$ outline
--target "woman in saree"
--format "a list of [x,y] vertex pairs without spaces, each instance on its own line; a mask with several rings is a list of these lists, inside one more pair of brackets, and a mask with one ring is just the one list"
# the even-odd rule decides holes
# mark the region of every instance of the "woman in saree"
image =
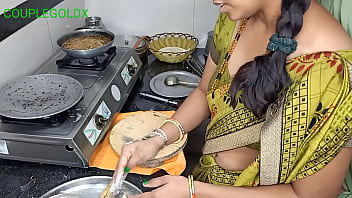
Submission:
[[169,121],[165,123],[147,139],[129,144],[123,147],[116,172],[121,172],[125,166],[132,168],[154,157],[163,146],[179,140],[185,132],[189,132],[210,115],[211,119],[206,131],[203,155],[193,172],[194,181],[181,176],[164,176],[145,182],[145,187],[159,187],[154,190],[137,196],[141,198],[155,197],[184,198],[193,197],[206,198],[289,197],[337,197],[343,190],[342,186],[352,155],[351,143],[352,129],[352,93],[351,89],[352,69],[352,40],[344,28],[324,7],[315,0],[214,0],[214,4],[220,5],[220,14],[214,30],[214,48],[210,54],[199,86],[186,99]]

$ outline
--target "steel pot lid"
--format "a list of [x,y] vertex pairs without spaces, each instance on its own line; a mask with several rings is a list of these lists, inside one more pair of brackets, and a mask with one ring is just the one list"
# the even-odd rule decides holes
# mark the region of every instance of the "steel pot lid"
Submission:
[[27,76],[23,78],[8,82],[0,88],[0,115],[10,118],[21,119],[35,119],[48,117],[57,114],[66,110],[78,103],[83,96],[83,87],[80,82],[73,78],[68,76],[56,74],[36,74],[38,75]]
[[[125,34],[115,35],[115,42],[116,46],[120,47],[129,48],[134,48],[135,45],[140,38],[143,38],[133,35]],[[138,44],[137,49],[138,50],[140,48],[146,49],[147,48],[147,44],[145,40],[144,39]]]

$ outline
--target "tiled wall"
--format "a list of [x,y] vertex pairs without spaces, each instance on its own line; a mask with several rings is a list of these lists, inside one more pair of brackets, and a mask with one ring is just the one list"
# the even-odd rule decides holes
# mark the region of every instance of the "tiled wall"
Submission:
[[200,45],[197,47],[204,47],[206,42],[207,32],[213,29],[218,12],[218,8],[212,4],[212,0],[98,0],[85,0],[85,4],[89,11],[87,12],[92,16],[101,16],[105,27],[116,34],[134,34],[139,36],[146,35],[150,36],[157,33],[168,32],[177,32],[190,33],[194,35],[200,40]]
[[23,2],[25,2],[25,0],[1,0],[0,5],[0,14],[4,14],[3,13],[5,9],[9,9],[14,7],[18,5]]
[[[66,33],[84,25],[84,19],[80,18],[38,18],[11,35],[4,40],[0,42],[0,84],[12,79],[26,75],[28,75],[35,71],[48,57],[52,55],[57,48],[56,41],[60,35]],[[66,8],[72,9],[73,8],[84,8],[84,0],[65,0],[56,6],[55,9]],[[11,8],[23,2],[18,0],[0,0],[0,9]]]
[[[198,0],[97,0],[65,0],[59,4],[54,8],[88,8],[88,14],[91,16],[101,16],[105,27],[116,34],[152,35],[156,33],[167,32],[178,32],[191,33],[201,40],[198,47],[204,47],[207,37],[207,32],[212,30],[218,13],[218,8],[213,5],[212,1]],[[40,18],[25,26],[4,40],[0,42],[0,84],[18,77],[31,74],[51,55],[58,49],[56,42],[59,36],[85,24],[83,18]],[[26,0],[0,0],[0,12],[7,8],[11,8],[25,1]]]

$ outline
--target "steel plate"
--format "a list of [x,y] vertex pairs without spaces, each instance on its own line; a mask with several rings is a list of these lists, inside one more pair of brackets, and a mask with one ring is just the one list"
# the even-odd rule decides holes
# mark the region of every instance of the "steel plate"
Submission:
[[51,116],[64,111],[70,108],[80,101],[83,96],[83,87],[80,82],[73,78],[68,76],[56,74],[38,74],[36,75],[28,76],[7,83],[0,88],[0,115],[11,118],[20,119],[32,119],[43,118]]
[[199,83],[200,79],[198,76],[189,72],[178,70],[173,70],[171,71],[163,72],[153,77],[150,81],[150,87],[153,92],[159,95],[166,97],[174,98],[185,97],[189,95],[194,89],[196,87],[192,87],[180,85],[169,86],[164,83],[165,78],[170,75],[172,75],[176,76],[179,80],[189,82]]
[[[101,193],[103,192],[105,188],[111,180],[112,178],[108,176],[93,176],[89,177],[86,177],[70,181],[58,186],[44,194],[39,198],[57,198],[61,197],[84,198],[99,198]],[[143,192],[132,184],[126,181],[122,184],[122,191],[128,195],[135,195],[140,194]]]

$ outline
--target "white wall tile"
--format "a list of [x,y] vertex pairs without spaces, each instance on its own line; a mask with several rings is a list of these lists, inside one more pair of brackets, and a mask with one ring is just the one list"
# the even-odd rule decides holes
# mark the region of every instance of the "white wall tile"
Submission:
[[208,35],[206,34],[210,31],[214,29],[215,24],[217,17],[219,13],[219,7],[214,5],[211,1],[199,0],[195,0],[194,22],[194,29],[195,35],[199,40],[200,41],[198,47],[200,48],[204,48],[205,46]]
[[[35,71],[41,64],[51,56],[58,47],[56,43],[58,37],[67,32],[73,31],[76,28],[84,25],[84,18],[61,18],[39,18],[28,24],[8,37],[4,40],[0,42],[0,58],[1,62],[0,67],[0,84],[18,77],[29,75]],[[55,9],[66,8],[70,9],[79,8],[77,9],[84,8],[84,0],[66,0],[55,7]],[[0,6],[6,6],[10,5],[4,3],[9,3],[8,1],[1,0]],[[18,0],[10,0],[14,3]]]
[[5,9],[9,9],[13,8],[22,3],[26,1],[27,0],[1,0],[0,3],[0,15],[3,14]]
[[153,35],[157,33],[168,32],[180,32],[193,34],[200,39],[200,43],[198,47],[204,47],[205,45],[207,32],[213,28],[219,9],[212,5],[212,1],[198,0],[114,0],[85,0],[85,4],[89,11],[89,16],[100,16],[107,29],[117,34],[133,34],[141,36],[144,35]]
[[107,29],[117,34],[133,34],[141,36],[142,35],[152,35],[163,32],[176,32],[193,33],[193,12],[194,0],[116,0],[85,0],[85,4],[89,11],[89,16],[100,16]]
[[4,40],[0,42],[0,58],[1,62],[0,67],[0,84],[18,77],[22,76],[27,75],[35,71],[41,63],[53,54],[50,36],[48,30],[46,19],[40,18],[25,26]]
[[[70,18],[66,17],[62,18],[58,17],[56,18],[47,18],[48,25],[50,34],[52,41],[53,50],[55,51],[60,47],[58,47],[56,42],[60,36],[61,36],[66,33],[73,31],[78,27],[80,27],[84,26],[85,22],[84,23],[84,18],[81,17],[77,18]],[[71,13],[74,9],[84,9],[84,0],[65,0],[53,8],[56,9],[69,9]],[[79,13],[82,14],[83,16],[83,13]]]

